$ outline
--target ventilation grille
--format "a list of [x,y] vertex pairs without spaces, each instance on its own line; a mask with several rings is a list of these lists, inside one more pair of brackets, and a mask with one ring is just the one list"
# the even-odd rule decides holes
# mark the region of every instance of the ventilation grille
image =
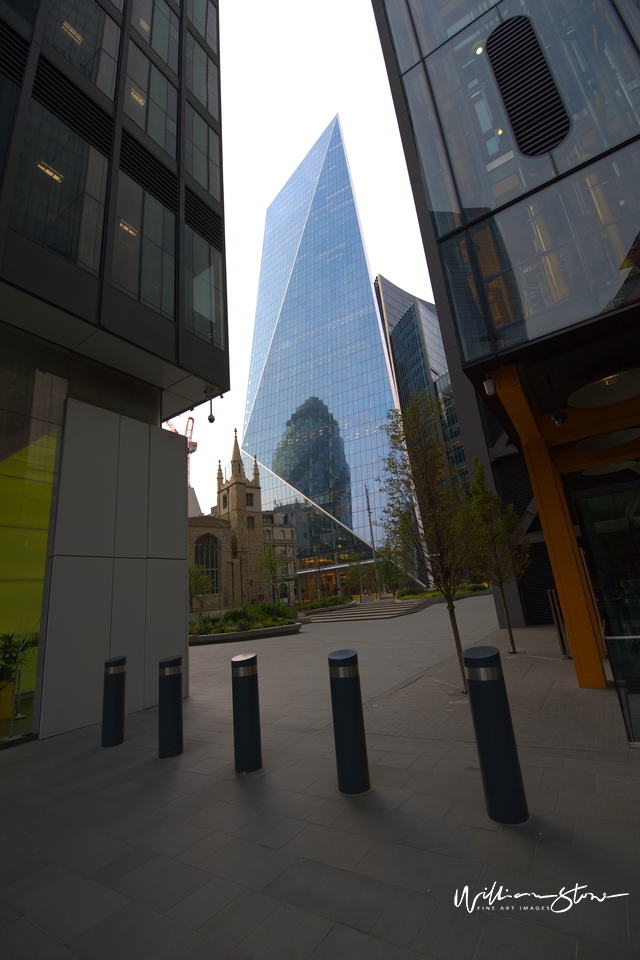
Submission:
[[185,186],[185,222],[222,253],[224,249],[224,240],[222,220],[215,212],[200,200],[198,196]]
[[548,152],[558,146],[566,137],[570,129],[571,123],[541,47],[528,17],[520,16],[508,20],[493,31],[487,41],[486,49],[509,119],[519,151],[525,156],[536,157]]
[[45,58],[40,56],[33,88],[33,97],[107,157],[111,156],[113,137],[113,119],[82,91],[64,74]]
[[16,84],[21,85],[23,80],[29,49],[29,42],[25,39],[4,21],[0,19],[0,70]]
[[120,162],[120,168],[141,186],[174,213],[178,213],[178,182],[177,177],[127,131],[123,129],[122,134]]

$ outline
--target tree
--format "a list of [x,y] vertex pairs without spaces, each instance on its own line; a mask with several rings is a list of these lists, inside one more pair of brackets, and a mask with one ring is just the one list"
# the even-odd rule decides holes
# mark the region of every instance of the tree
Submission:
[[189,601],[190,611],[194,611],[194,600],[198,605],[198,611],[200,619],[204,609],[204,598],[211,593],[211,578],[202,566],[194,563],[189,565],[188,572],[188,581]]
[[474,531],[469,521],[468,496],[464,482],[452,467],[442,436],[442,408],[426,389],[413,395],[402,412],[397,410],[389,411],[385,431],[389,439],[390,453],[384,460],[386,476],[381,487],[388,497],[383,519],[388,543],[393,547],[404,568],[418,579],[423,579],[426,568],[434,586],[441,591],[446,602],[454,638],[462,679],[462,691],[466,692],[462,649],[454,603],[458,590],[468,571],[471,561],[476,555]]
[[363,587],[372,587],[375,582],[375,572],[373,564],[365,562],[360,555],[357,555],[347,566],[345,578],[345,585],[353,592],[358,592],[362,598]]
[[281,579],[282,557],[278,556],[275,545],[265,543],[259,556],[257,561],[262,577],[270,583],[272,588],[272,599],[277,601],[279,583]]
[[376,565],[381,584],[385,586],[395,594],[401,581],[406,579],[406,574],[402,568],[398,563],[391,549],[387,548],[378,549],[376,559]]
[[472,568],[476,576],[497,586],[500,592],[512,653],[517,653],[504,589],[505,583],[517,580],[523,575],[529,563],[530,542],[523,532],[519,518],[512,503],[503,508],[499,495],[487,486],[484,468],[480,460],[475,456],[473,460],[474,473],[471,484],[471,497],[469,508],[472,522],[476,529],[477,554],[472,564]]

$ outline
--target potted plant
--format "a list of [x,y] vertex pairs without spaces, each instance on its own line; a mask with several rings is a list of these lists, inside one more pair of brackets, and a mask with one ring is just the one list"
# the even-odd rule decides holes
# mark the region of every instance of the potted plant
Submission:
[[16,690],[19,686],[19,673],[31,650],[38,646],[39,638],[39,633],[34,631],[23,640],[17,639],[13,633],[0,634],[0,720],[8,720],[12,715]]

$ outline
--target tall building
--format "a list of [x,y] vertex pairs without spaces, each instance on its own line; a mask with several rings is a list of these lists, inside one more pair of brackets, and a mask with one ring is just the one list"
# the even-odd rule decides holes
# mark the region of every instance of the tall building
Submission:
[[152,706],[157,699],[157,664],[160,657],[186,652],[186,460],[184,439],[160,428],[163,420],[228,390],[218,78],[217,6],[212,0],[182,5],[171,0],[0,0],[0,454],[0,631],[23,649],[18,672],[3,662],[0,686],[0,740],[38,733],[44,737],[100,720],[104,659],[117,654],[127,655],[127,711]]
[[628,720],[637,712],[639,661],[636,636],[640,627],[638,552],[632,529],[638,524],[640,436],[640,341],[638,337],[640,194],[640,15],[636,4],[623,0],[478,3],[472,0],[444,4],[438,0],[373,0],[428,261],[465,447],[495,465],[495,483],[505,499],[515,501],[534,540],[534,562],[529,570],[540,591],[555,584],[569,636],[578,682],[583,686],[605,687],[603,633],[624,639],[606,642]]
[[[322,566],[329,556],[334,569],[344,569],[353,551],[370,556],[365,483],[369,489],[375,537],[382,534],[378,524],[384,502],[378,483],[388,442],[382,429],[389,410],[396,406],[391,369],[379,312],[366,258],[338,117],[334,118],[270,206],[267,213],[242,447],[279,483],[285,483],[291,493],[281,495],[307,504],[298,522],[301,569]],[[270,482],[262,479],[263,495]]]

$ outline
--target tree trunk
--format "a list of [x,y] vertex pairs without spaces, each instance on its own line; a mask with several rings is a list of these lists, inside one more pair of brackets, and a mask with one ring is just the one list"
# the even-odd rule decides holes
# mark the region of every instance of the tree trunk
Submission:
[[498,584],[500,592],[508,633],[511,650],[512,653],[517,653],[515,645],[509,613],[504,591],[504,587],[503,583]]
[[467,690],[461,642],[456,617],[454,603],[451,601],[447,601],[447,607],[449,614],[460,668],[462,680],[462,692],[466,694]]

